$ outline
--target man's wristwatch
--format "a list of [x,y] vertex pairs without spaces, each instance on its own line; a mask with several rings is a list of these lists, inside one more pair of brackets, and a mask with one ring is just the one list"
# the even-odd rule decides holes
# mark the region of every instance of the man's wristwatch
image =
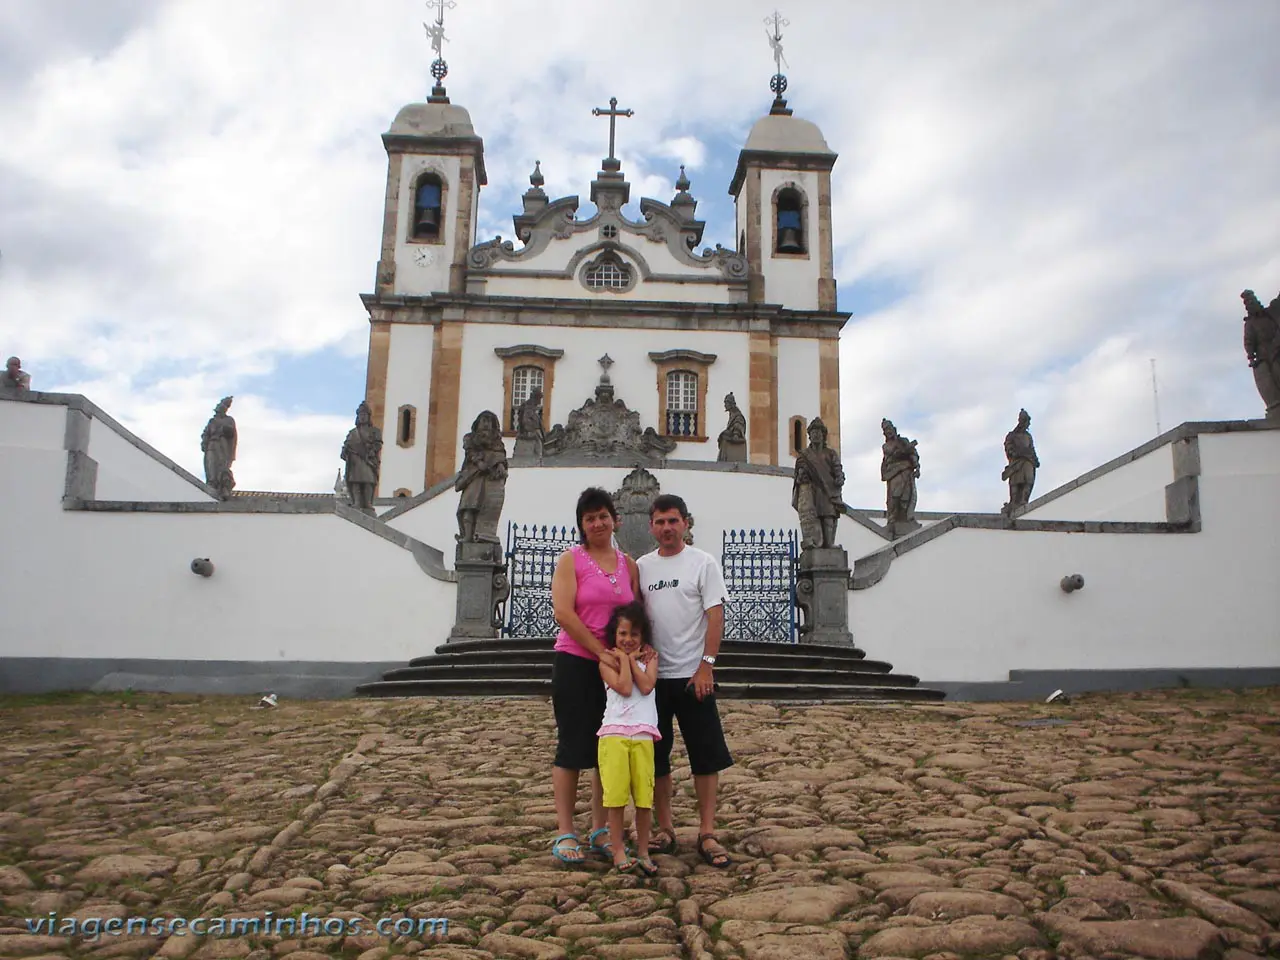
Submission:
[[701,658],[702,662],[704,662],[708,664],[714,666],[717,658],[714,656],[707,655],[703,655]]

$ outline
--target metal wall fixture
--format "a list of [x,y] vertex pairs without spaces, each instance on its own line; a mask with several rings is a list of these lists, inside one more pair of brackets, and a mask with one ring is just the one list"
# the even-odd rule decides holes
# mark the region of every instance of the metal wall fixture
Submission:
[[1063,592],[1068,593],[1083,589],[1084,585],[1084,579],[1082,575],[1078,574],[1071,574],[1063,577],[1059,584]]
[[209,558],[197,558],[192,560],[190,567],[191,571],[200,576],[207,578],[212,576],[215,569],[214,565]]

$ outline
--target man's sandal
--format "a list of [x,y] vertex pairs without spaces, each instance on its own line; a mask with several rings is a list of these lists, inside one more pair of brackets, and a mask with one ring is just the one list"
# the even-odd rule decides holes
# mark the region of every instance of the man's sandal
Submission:
[[660,827],[653,834],[650,839],[648,851],[650,855],[657,854],[672,855],[676,853],[678,848],[677,839],[673,830]]
[[[573,833],[567,833],[555,838],[552,842],[552,853],[555,858],[566,864],[581,865],[585,860],[581,850],[579,838]],[[565,856],[565,849],[578,853],[576,857]]]
[[640,861],[629,856],[621,863],[613,862],[614,869],[619,873],[624,874],[634,874],[638,868]]
[[729,855],[724,852],[712,852],[708,848],[711,843],[721,846],[714,834],[699,834],[697,842],[697,850],[706,863],[715,868],[727,868],[731,863]]
[[654,861],[646,857],[635,858],[635,863],[639,871],[647,877],[654,877],[658,875],[659,869]]

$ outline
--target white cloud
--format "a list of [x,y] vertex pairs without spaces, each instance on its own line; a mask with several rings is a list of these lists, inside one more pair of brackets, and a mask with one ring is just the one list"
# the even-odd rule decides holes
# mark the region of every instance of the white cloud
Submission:
[[[861,309],[842,340],[843,438],[850,501],[876,506],[881,416],[921,443],[920,509],[995,509],[1003,501],[1001,439],[1025,404],[1042,458],[1041,492],[1153,435],[1149,358],[1159,359],[1162,422],[1256,416],[1261,411],[1239,344],[1239,290],[1252,286],[1269,299],[1280,287],[1280,122],[1273,106],[1280,68],[1264,45],[1241,41],[1280,31],[1280,9],[1270,0],[1234,0],[1229,11],[1185,0],[990,4],[908,2],[874,6],[795,1],[784,34],[794,110],[819,124],[840,158],[833,173],[836,262],[843,303]],[[400,106],[427,93],[430,53],[419,24],[428,14],[420,2],[212,4],[184,0],[95,3],[93,17],[55,15],[56,0],[18,0],[1,11],[0,62],[0,353],[20,352],[44,387],[41,370],[74,359],[86,372],[73,384],[176,459],[198,469],[194,440],[217,397],[233,392],[244,442],[237,474],[243,487],[328,489],[355,396],[334,396],[331,416],[301,414],[242,387],[287,356],[330,347],[362,360],[368,321],[356,296],[372,287],[387,161],[379,138]],[[602,44],[599,6],[582,0],[466,0],[448,13],[449,92],[484,136],[490,183],[482,198],[479,236],[508,235],[535,158],[541,160],[549,194],[585,194],[607,146],[607,122],[590,114],[614,95],[636,115],[618,122],[618,150],[634,193],[669,201],[679,163],[706,168],[718,143],[739,142],[766,107],[772,63],[761,22],[773,7],[725,0],[694,5],[658,0],[621,6],[622,42]],[[693,195],[726,208],[724,185],[694,176]],[[734,243],[724,216],[710,222],[705,242]],[[881,308],[876,292],[887,284],[896,294]]]

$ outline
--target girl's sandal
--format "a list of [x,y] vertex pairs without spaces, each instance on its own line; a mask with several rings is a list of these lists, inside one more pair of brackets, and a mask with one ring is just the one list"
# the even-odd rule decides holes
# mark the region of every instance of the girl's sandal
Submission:
[[731,863],[729,855],[722,850],[715,852],[708,849],[711,844],[722,847],[714,834],[700,834],[697,841],[698,852],[707,864],[718,869],[727,868]]
[[[592,831],[587,838],[591,852],[607,861],[614,861],[613,849],[608,827],[602,827]],[[597,840],[602,834],[605,838],[601,843]]]
[[639,870],[647,877],[654,877],[658,875],[659,869],[655,862],[648,858],[636,858],[635,862]]
[[[552,842],[552,853],[554,857],[564,863],[574,865],[581,865],[586,860],[582,854],[579,838],[573,833],[567,833],[555,838]],[[564,849],[576,852],[578,857],[570,857],[565,855]]]
[[618,873],[625,874],[634,874],[639,866],[640,861],[629,856],[625,860],[620,863],[614,862],[614,868]]

